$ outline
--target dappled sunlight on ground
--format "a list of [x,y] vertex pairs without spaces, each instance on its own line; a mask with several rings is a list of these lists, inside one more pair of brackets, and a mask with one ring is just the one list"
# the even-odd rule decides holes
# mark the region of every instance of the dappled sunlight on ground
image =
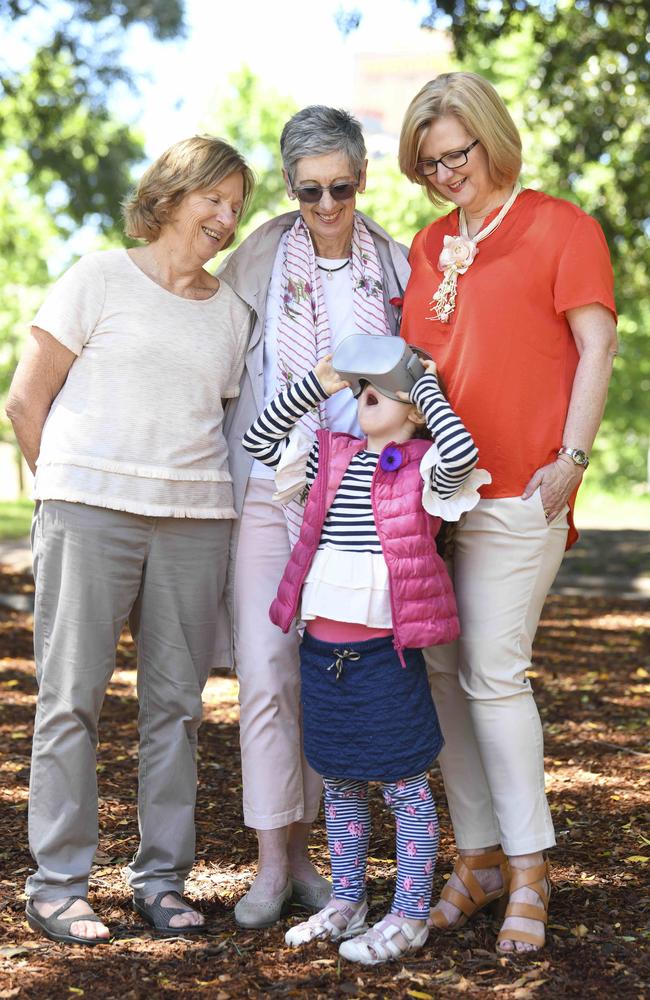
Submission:
[[[101,718],[98,763],[100,802],[100,840],[91,878],[90,898],[115,933],[111,946],[100,950],[59,947],[31,933],[24,920],[23,884],[32,864],[27,848],[26,811],[31,729],[36,690],[31,652],[31,618],[8,610],[0,622],[0,779],[0,973],[4,976],[0,995],[42,1000],[94,994],[104,1000],[197,995],[223,1000],[268,996],[389,998],[439,998],[465,993],[478,998],[640,998],[650,896],[646,888],[650,848],[647,788],[650,760],[646,745],[650,650],[650,607],[631,600],[553,596],[547,601],[535,650],[533,680],[545,729],[547,784],[559,845],[552,855],[554,887],[549,928],[550,948],[534,958],[508,959],[494,953],[496,925],[482,916],[454,935],[432,936],[423,951],[395,967],[362,970],[340,963],[334,947],[322,942],[297,953],[284,948],[283,930],[302,915],[297,908],[278,927],[248,932],[235,926],[231,910],[255,873],[255,838],[242,822],[238,738],[237,682],[232,674],[215,674],[206,687],[204,720],[199,739],[199,788],[197,810],[197,860],[185,889],[207,914],[209,933],[193,940],[156,939],[132,912],[123,873],[137,845],[136,656],[130,637],[123,635]],[[370,802],[374,825],[368,870],[372,920],[389,907],[395,870],[392,825],[375,791]],[[441,822],[441,858],[434,886],[438,894],[453,860],[453,844],[440,776],[436,769],[431,777]],[[313,859],[326,872],[325,834],[320,821],[313,834]]]

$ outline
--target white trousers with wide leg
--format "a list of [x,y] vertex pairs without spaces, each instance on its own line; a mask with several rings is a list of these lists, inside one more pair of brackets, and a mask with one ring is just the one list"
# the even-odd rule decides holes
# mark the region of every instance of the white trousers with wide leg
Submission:
[[527,674],[535,634],[545,599],[562,561],[567,535],[566,509],[547,525],[539,490],[528,500],[513,498],[481,500],[475,509],[463,515],[458,525],[453,560],[453,572],[462,637],[452,644],[425,650],[431,685],[446,744],[439,758],[457,844],[459,849],[479,849],[499,842],[510,857],[535,852],[554,846],[554,830],[545,794],[542,727]]
[[235,659],[239,688],[244,823],[258,830],[276,829],[296,822],[311,823],[317,817],[323,782],[308,764],[303,754],[300,700],[299,637],[294,627],[286,635],[269,620],[269,611],[290,554],[288,533],[282,506],[273,500],[274,483],[269,480],[250,478],[241,515],[235,565],[234,598]]

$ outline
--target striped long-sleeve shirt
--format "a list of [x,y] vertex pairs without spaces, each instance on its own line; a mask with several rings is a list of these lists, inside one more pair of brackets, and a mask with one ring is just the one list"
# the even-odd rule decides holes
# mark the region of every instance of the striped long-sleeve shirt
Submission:
[[[439,458],[431,473],[431,490],[443,500],[453,497],[476,466],[478,454],[472,438],[443,395],[435,375],[424,375],[411,390],[411,398],[423,414],[438,450]],[[327,516],[319,547],[330,545],[352,551],[381,552],[373,515],[370,495],[372,478],[379,457],[377,453],[363,450],[353,457],[341,483]],[[248,430],[242,442],[247,451],[265,464],[276,468],[288,444],[289,435],[293,427],[304,414],[327,398],[315,375],[311,372],[306,378],[290,386],[275,397]],[[308,486],[314,481],[318,466],[318,443],[316,439],[307,458],[305,479]]]

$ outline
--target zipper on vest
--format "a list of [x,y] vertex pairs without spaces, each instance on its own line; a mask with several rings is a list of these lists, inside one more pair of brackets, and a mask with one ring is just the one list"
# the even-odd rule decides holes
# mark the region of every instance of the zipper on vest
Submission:
[[[319,445],[318,470],[316,478],[312,486],[312,491],[317,485],[322,472],[324,484],[318,499],[318,521],[321,533],[327,511],[327,489],[329,481],[330,447],[329,436],[316,432]],[[295,618],[300,604],[303,586],[313,560],[313,555],[301,572],[299,585],[296,589],[296,595],[291,609],[293,621]],[[305,514],[309,500],[308,496],[305,506]],[[302,535],[302,524],[300,533]]]
[[380,466],[381,455],[380,455],[371,480],[371,500],[375,524],[387,567],[389,579],[389,597],[390,601],[393,635],[393,646],[398,656],[402,668],[406,668],[406,665],[403,654],[403,648],[397,637],[398,625],[394,600],[394,592],[391,567],[385,555],[385,550],[382,536],[383,534],[383,529],[380,523],[375,503],[375,482]]

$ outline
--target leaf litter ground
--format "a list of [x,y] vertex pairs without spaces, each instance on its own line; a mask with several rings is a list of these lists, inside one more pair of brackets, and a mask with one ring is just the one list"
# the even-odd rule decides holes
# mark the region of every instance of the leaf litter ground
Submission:
[[[56,946],[31,932],[24,918],[23,884],[32,864],[27,845],[26,815],[31,729],[36,694],[30,615],[7,609],[0,615],[0,722],[2,737],[0,832],[0,996],[50,1000],[86,996],[101,1000],[196,996],[220,1000],[261,997],[344,998],[444,998],[464,994],[473,998],[647,998],[650,834],[648,788],[650,758],[645,743],[650,682],[650,601],[554,595],[546,603],[536,643],[533,679],[544,723],[548,789],[559,842],[552,856],[553,891],[548,948],[531,958],[506,959],[494,953],[496,926],[486,917],[477,918],[455,935],[432,935],[424,949],[406,961],[369,970],[339,961],[335,946],[318,942],[299,952],[284,948],[283,930],[302,915],[296,907],[280,924],[260,932],[237,929],[231,910],[254,874],[255,842],[241,819],[236,684],[230,675],[213,675],[206,691],[205,721],[200,734],[200,783],[197,813],[197,861],[186,890],[206,913],[210,932],[192,940],[155,938],[130,909],[130,896],[121,873],[137,842],[136,793],[137,772],[135,650],[125,633],[101,718],[98,757],[100,797],[100,842],[91,878],[91,901],[115,933],[110,946],[93,948]],[[375,793],[369,874],[371,918],[379,919],[389,903],[394,875],[392,823]],[[435,770],[431,779],[439,810],[443,838],[434,892],[437,896],[453,861],[453,844],[440,776]],[[32,584],[28,574],[0,573],[0,592],[29,594]],[[313,839],[313,858],[324,873],[327,869],[324,830],[320,820]]]

